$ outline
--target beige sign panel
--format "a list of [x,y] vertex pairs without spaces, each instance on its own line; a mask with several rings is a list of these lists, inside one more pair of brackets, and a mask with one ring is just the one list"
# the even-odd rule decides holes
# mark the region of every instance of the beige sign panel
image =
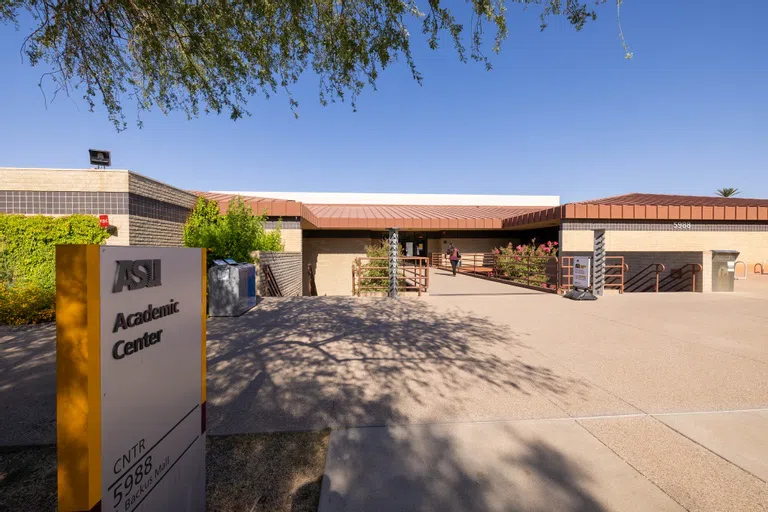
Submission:
[[586,290],[590,288],[590,258],[585,256],[574,256],[573,284],[575,288]]
[[141,247],[61,246],[57,247],[57,385],[59,510],[66,511],[205,510],[205,255],[201,249]]

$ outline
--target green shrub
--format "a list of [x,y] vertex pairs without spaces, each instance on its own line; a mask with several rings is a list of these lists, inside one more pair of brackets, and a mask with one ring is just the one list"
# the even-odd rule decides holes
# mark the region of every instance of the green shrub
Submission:
[[62,244],[101,244],[109,237],[109,233],[99,226],[99,220],[92,216],[78,214],[64,217],[32,216],[0,214],[0,324],[10,323],[14,324],[39,322],[52,320],[54,315],[55,295],[55,246]]
[[12,215],[0,214],[0,280],[6,284],[15,285],[23,283],[33,283],[44,289],[55,289],[55,246],[62,244],[100,244],[109,237],[107,231],[100,227],[98,218],[85,215],[75,215],[59,217]]
[[[370,245],[365,245],[366,258],[385,258],[381,259],[363,260],[365,261],[360,268],[360,283],[362,291],[385,291],[389,289],[389,283],[388,279],[370,279],[373,278],[389,277],[389,243],[387,239]],[[405,287],[407,283],[405,279],[399,277],[398,282],[399,287]]]
[[495,265],[498,277],[509,279],[515,282],[547,288],[556,288],[557,276],[548,272],[550,264],[556,257],[558,250],[558,242],[549,241],[545,244],[535,245],[537,240],[533,239],[530,244],[522,244],[515,247],[511,243],[506,247],[494,249]]
[[55,289],[46,289],[32,283],[25,283],[13,286],[0,285],[0,325],[18,325],[53,321],[55,317]]
[[253,262],[252,252],[261,250],[274,251],[283,251],[280,229],[267,233],[264,228],[266,214],[254,215],[251,208],[240,197],[236,197],[230,202],[227,214],[221,215],[217,202],[200,197],[184,228],[184,245],[188,247],[202,247],[208,249],[208,264],[217,259],[231,258],[239,262]]
[[388,260],[389,250],[389,245],[387,241],[382,241],[377,243],[364,246],[366,257],[371,258],[386,258],[379,260],[369,260],[362,264],[360,270],[360,284],[363,289],[368,290],[380,289],[384,290],[388,289],[388,280],[379,278],[389,276],[389,264]]
[[278,221],[277,226],[275,229],[269,232],[265,232],[258,245],[260,246],[260,251],[267,251],[282,252],[284,249],[284,244],[282,241],[281,233],[282,227],[282,221]]

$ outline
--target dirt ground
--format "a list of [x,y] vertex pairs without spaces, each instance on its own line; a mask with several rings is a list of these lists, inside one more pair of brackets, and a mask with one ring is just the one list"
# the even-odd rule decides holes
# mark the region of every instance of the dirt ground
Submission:
[[[328,442],[329,432],[323,431],[243,435],[235,436],[209,436],[207,446],[207,510],[213,512],[313,512],[317,510]],[[0,447],[0,512],[43,512],[56,510],[56,447],[51,445],[17,447]]]

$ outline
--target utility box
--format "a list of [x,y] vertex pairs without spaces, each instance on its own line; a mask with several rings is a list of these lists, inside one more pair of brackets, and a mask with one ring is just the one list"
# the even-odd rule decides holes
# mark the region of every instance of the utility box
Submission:
[[213,316],[234,317],[239,316],[251,309],[257,304],[255,277],[255,265],[248,263],[238,263],[231,260],[215,260],[213,265],[208,271],[208,315]]
[[733,292],[735,280],[735,263],[740,252],[735,250],[712,250],[712,292]]

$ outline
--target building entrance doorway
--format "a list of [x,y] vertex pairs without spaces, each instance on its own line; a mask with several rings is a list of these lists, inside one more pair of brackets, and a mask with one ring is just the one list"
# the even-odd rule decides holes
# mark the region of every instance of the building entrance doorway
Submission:
[[399,240],[401,248],[401,253],[408,257],[427,257],[427,236],[426,232],[419,232],[401,231],[399,234]]

